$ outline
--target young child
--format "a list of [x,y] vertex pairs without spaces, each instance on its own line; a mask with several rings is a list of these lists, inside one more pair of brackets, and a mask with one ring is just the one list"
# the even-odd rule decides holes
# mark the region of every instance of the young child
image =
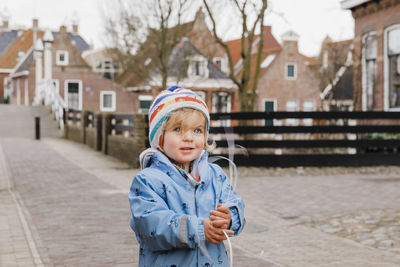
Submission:
[[235,193],[226,175],[218,165],[208,163],[207,142],[210,121],[208,109],[204,101],[196,94],[190,90],[175,86],[161,92],[155,99],[149,110],[149,139],[151,146],[140,155],[142,169],[134,178],[130,189],[129,198],[132,215],[130,225],[134,232],[140,245],[139,260],[139,266],[230,266],[223,242],[226,238],[224,232],[228,235],[238,235],[245,225],[243,200]]

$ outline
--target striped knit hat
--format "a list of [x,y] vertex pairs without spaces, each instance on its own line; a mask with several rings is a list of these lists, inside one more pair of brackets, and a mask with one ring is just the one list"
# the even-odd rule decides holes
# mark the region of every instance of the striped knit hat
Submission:
[[206,104],[203,99],[194,92],[188,89],[178,86],[173,86],[158,94],[151,106],[149,112],[149,141],[152,148],[157,148],[161,144],[162,138],[163,128],[163,124],[168,118],[170,114],[178,109],[185,108],[190,108],[195,109],[201,111],[204,115],[206,119],[206,137],[208,136],[209,128],[209,121],[210,121],[208,109]]

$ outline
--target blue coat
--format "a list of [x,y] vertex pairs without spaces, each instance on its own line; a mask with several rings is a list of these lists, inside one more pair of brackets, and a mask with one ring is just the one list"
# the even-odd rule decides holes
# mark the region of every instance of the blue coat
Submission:
[[218,165],[208,163],[208,157],[207,152],[203,153],[197,161],[201,181],[197,183],[193,179],[191,183],[183,177],[179,171],[174,167],[163,153],[158,151],[150,156],[151,165],[138,173],[133,180],[129,195],[130,206],[132,214],[130,225],[134,232],[140,245],[139,260],[139,266],[147,267],[160,266],[214,266],[229,266],[229,262],[224,244],[216,245],[205,241],[203,220],[210,216],[209,212],[216,209],[218,202],[228,206],[231,212],[232,219],[231,228],[237,236],[245,225],[243,200],[234,191],[226,175]]

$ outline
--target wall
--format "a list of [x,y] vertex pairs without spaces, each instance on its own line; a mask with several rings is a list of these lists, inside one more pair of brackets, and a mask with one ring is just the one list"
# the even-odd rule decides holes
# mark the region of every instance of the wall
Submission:
[[[126,162],[131,166],[136,168],[139,167],[139,156],[142,151],[146,149],[146,142],[147,138],[146,129],[148,126],[144,114],[132,114],[134,125],[134,127],[130,137],[125,137],[121,135],[111,135],[111,113],[99,113],[94,115],[95,127],[83,127],[79,125],[67,124],[65,126],[65,138],[72,140],[76,142],[83,143],[94,149],[101,151],[105,154],[112,156]],[[87,112],[83,111],[82,119],[81,125],[87,125]]]
[[352,14],[355,20],[354,56],[353,54],[354,66],[354,80],[353,78],[354,88],[355,110],[361,110],[362,108],[361,102],[362,90],[361,57],[362,59],[362,39],[363,35],[374,30],[376,32],[377,36],[378,53],[377,62],[376,92],[374,98],[376,110],[384,110],[384,29],[392,25],[400,24],[400,4],[398,1],[382,0],[380,1],[372,1],[362,6],[357,7],[353,10]]
[[[316,109],[318,110],[320,105],[320,99],[319,82],[312,71],[308,66],[302,56],[298,51],[297,42],[290,41],[292,42],[284,42],[281,52],[276,57],[263,76],[260,76],[259,83],[258,106],[256,111],[264,111],[264,99],[276,99],[276,111],[286,111],[286,102],[289,100],[298,100],[299,107],[299,111],[302,111],[302,107],[304,100],[314,100]],[[293,80],[289,80],[285,79],[285,63],[297,63],[297,78]]]

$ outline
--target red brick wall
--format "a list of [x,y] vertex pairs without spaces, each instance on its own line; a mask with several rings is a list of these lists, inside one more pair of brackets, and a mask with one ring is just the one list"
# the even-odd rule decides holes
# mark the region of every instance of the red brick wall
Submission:
[[355,109],[360,111],[362,108],[361,97],[362,99],[362,74],[361,70],[362,48],[362,39],[363,35],[369,32],[375,31],[376,33],[378,49],[377,66],[376,94],[375,94],[374,98],[376,110],[384,110],[384,30],[388,27],[396,24],[400,24],[400,4],[398,1],[382,0],[380,1],[372,1],[364,6],[360,6],[354,9],[352,14],[355,19],[354,57],[354,89]]
[[[297,100],[299,109],[301,112],[304,100],[314,100],[314,106],[317,111],[320,107],[319,86],[319,81],[314,75],[313,71],[309,68],[302,56],[298,53],[297,42],[285,42],[282,50],[276,57],[262,77],[260,77],[259,84],[258,102],[257,111],[264,111],[264,99],[273,99],[277,100],[275,108],[278,111],[286,111],[286,102],[289,100]],[[293,80],[289,80],[285,79],[285,63],[297,63],[297,79]]]
[[5,77],[9,76],[8,75],[8,73],[0,73],[0,98],[3,98],[4,96],[4,81]]
[[68,72],[64,71],[60,68],[53,68],[53,79],[59,79],[60,96],[64,98],[65,88],[65,80],[73,80],[82,81],[82,110],[89,110],[100,111],[100,91],[116,91],[116,112],[120,113],[137,112],[138,108],[137,97],[135,93],[127,92],[121,87],[117,85],[110,80],[106,79],[99,75],[87,69],[68,69]]

